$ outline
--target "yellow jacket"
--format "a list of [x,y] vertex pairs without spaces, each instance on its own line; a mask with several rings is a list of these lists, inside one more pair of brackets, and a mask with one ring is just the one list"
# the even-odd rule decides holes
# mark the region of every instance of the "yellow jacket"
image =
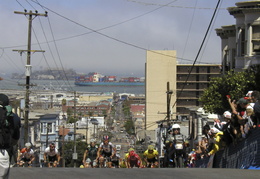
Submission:
[[213,148],[210,152],[209,151],[210,155],[215,154],[218,150],[219,152],[219,150],[222,146],[221,139],[223,135],[223,132],[221,131],[217,133],[216,133],[214,137],[215,138],[215,142],[213,146]]
[[148,150],[146,150],[143,155],[145,157],[148,159],[151,159],[159,157],[158,156],[158,151],[157,150],[153,150],[153,153],[149,153]]

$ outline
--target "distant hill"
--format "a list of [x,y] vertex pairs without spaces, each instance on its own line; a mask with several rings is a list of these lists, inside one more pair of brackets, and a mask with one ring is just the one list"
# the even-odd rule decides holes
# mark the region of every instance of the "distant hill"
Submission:
[[[58,80],[62,80],[66,79],[70,80],[74,80],[77,75],[79,75],[74,71],[76,70],[71,69],[67,69],[63,70],[59,69],[47,69],[49,70],[44,70],[36,71],[32,72],[30,78],[36,80],[51,80],[53,79]],[[14,79],[21,79],[25,78],[25,74],[12,73],[11,78]]]

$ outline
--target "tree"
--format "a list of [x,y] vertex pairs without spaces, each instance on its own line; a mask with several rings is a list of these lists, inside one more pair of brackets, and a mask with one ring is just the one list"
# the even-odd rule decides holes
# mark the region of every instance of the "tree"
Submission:
[[132,119],[128,119],[125,123],[124,126],[127,133],[130,134],[130,135],[135,133],[134,126],[135,128],[134,123]]
[[[65,163],[65,167],[72,167],[74,166],[74,162],[72,158],[72,155],[74,151],[73,150],[74,146],[74,142],[72,141],[67,142],[64,146],[64,151],[67,151],[64,153]],[[86,149],[87,149],[87,145],[86,142],[85,142],[78,140],[77,139],[76,145],[77,153],[78,157],[76,161],[76,167],[79,167],[82,163],[83,156]]]
[[227,99],[226,95],[230,95],[232,99],[237,100],[240,98],[245,96],[245,95],[248,91],[256,89],[256,87],[255,76],[256,72],[252,70],[246,70],[248,71],[238,72],[230,71],[225,75],[221,77],[212,78],[212,79],[209,84],[209,87],[205,90],[203,94],[199,100],[203,103],[203,109],[207,112],[219,114],[223,114],[223,112],[230,109]]
[[66,99],[62,99],[62,109],[64,115],[64,110],[67,103]]
[[68,120],[67,123],[73,123],[77,121],[79,119],[76,118],[75,120],[73,113],[72,115],[72,111],[69,107],[67,110],[67,116]]
[[256,83],[255,90],[260,91],[260,65],[256,64],[258,65],[254,65],[250,66],[250,69],[249,70],[253,71],[255,74],[255,81]]

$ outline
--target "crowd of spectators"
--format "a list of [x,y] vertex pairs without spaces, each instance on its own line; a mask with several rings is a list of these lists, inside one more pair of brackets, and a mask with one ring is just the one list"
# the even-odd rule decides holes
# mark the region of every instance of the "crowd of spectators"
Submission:
[[260,98],[260,91],[249,91],[245,96],[237,100],[232,99],[228,94],[227,97],[227,102],[229,103],[230,109],[224,112],[222,119],[214,119],[214,125],[210,127],[208,124],[203,127],[203,132],[202,139],[197,143],[195,148],[190,152],[189,156],[189,160],[194,164],[196,160],[213,155],[218,151],[225,148],[227,146],[231,145],[236,145],[240,141],[244,140],[248,136],[249,136],[251,131],[256,128],[260,128],[260,106],[259,102]]

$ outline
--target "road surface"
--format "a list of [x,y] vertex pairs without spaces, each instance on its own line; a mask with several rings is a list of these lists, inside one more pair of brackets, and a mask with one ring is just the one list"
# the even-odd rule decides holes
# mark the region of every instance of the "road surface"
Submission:
[[16,168],[11,168],[10,175],[9,179],[21,179],[25,178],[40,179],[79,179],[83,178],[92,179],[100,179],[104,178],[109,179],[166,179],[170,178],[173,179],[205,179],[238,179],[242,178],[244,179],[248,178],[253,179],[260,179],[260,171],[258,170],[229,169],[190,168],[184,168],[180,169],[174,168],[136,168],[132,169],[120,168],[103,168],[105,169],[97,168],[86,168],[88,169],[80,168]]

